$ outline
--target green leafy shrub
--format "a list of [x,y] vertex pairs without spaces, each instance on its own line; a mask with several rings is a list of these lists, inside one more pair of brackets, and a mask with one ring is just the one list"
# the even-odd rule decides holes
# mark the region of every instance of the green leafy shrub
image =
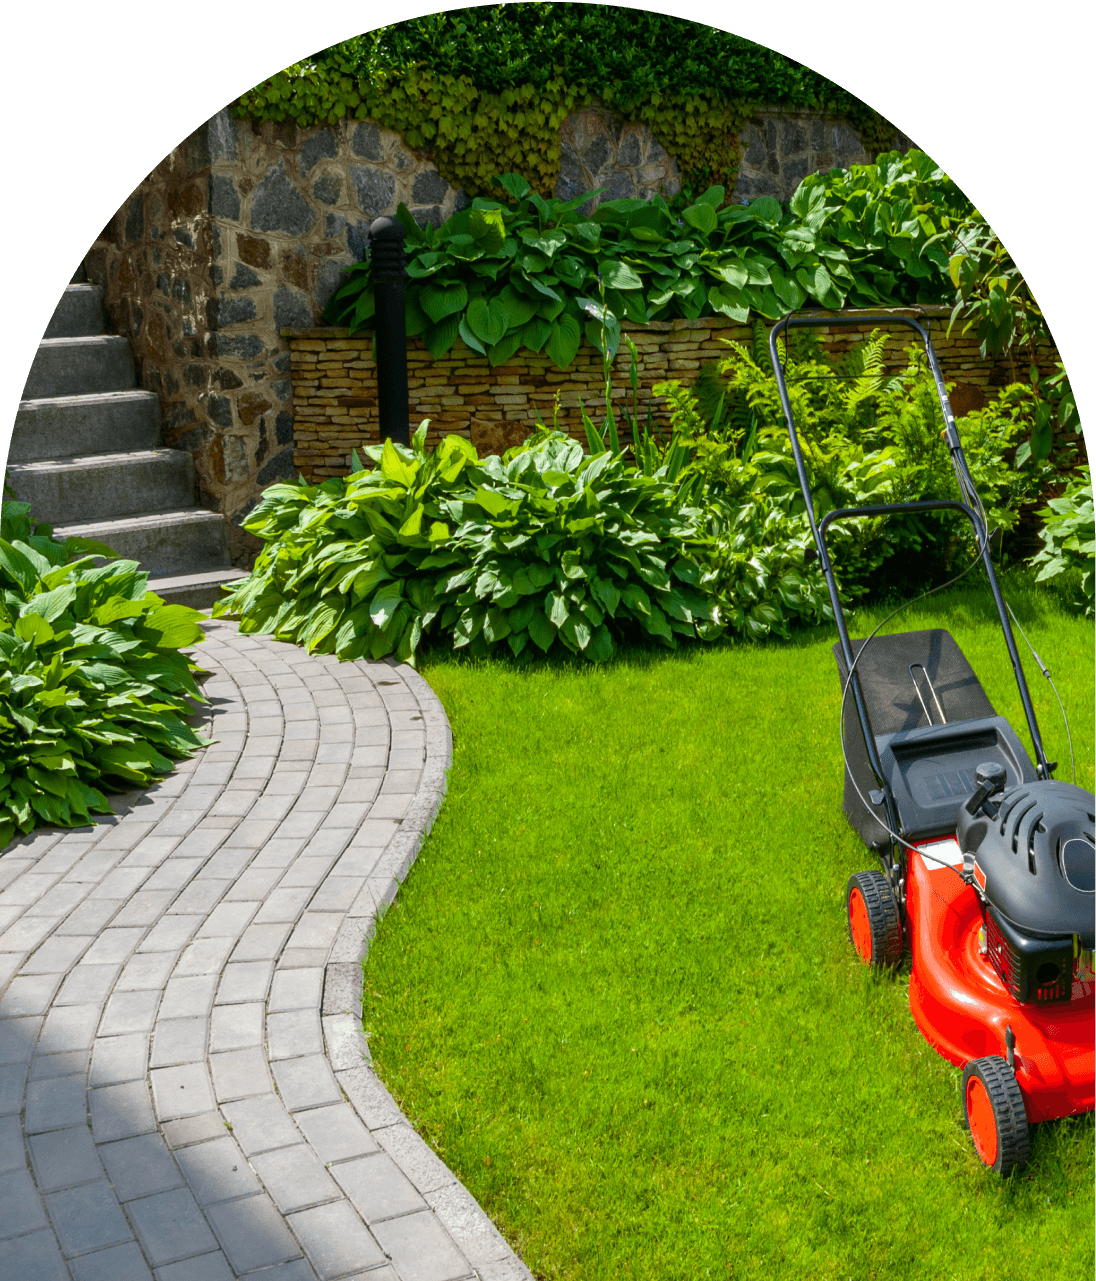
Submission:
[[505,456],[480,459],[469,442],[450,434],[432,452],[425,449],[425,422],[409,450],[389,442],[366,451],[379,466],[314,485],[271,485],[244,526],[266,542],[252,574],[215,607],[215,615],[237,615],[244,632],[262,632],[347,659],[392,654],[408,662],[430,636],[477,656],[504,645],[517,657],[567,650],[595,662],[607,661],[619,641],[649,639],[673,648],[681,637],[715,638],[723,628],[688,546],[702,537],[696,512],[682,506],[669,463],[652,470],[626,465],[620,453],[605,448],[591,455],[565,436],[545,428]]
[[180,650],[202,640],[198,611],[165,603],[147,588],[147,577],[133,561],[115,559],[95,569],[94,560],[111,549],[83,540],[55,541],[48,526],[32,523],[28,504],[3,502],[0,535],[0,847],[41,823],[69,826],[90,822],[90,813],[111,811],[101,788],[144,786],[208,742],[185,723],[193,701],[203,702],[193,675],[199,670]]
[[[918,347],[908,347],[905,371],[888,376],[882,358],[888,336],[875,333],[835,362],[823,356],[816,334],[794,332],[790,358],[782,342],[788,388],[818,519],[834,508],[957,497],[938,401]],[[678,383],[659,386],[655,393],[670,393],[675,427],[712,495],[726,493],[741,505],[764,500],[781,510],[799,532],[798,540],[786,531],[784,547],[807,546],[804,507],[763,327],[758,326],[753,350],[732,341],[728,357],[699,380],[708,411]],[[849,601],[894,590],[907,592],[934,575],[940,579],[967,561],[972,550],[968,526],[949,513],[926,513],[842,521],[826,534],[843,594]],[[1019,467],[1009,459],[1026,427],[1032,389],[1017,385],[1003,390],[994,403],[960,420],[960,431],[970,470],[986,508],[991,532],[1012,530],[1020,507],[1034,500],[1050,476],[1049,468],[1029,458]]]
[[[602,310],[608,308],[610,345],[619,340],[619,324],[719,314],[744,323],[752,314],[775,320],[811,301],[827,308],[943,302],[951,296],[946,248],[952,219],[970,205],[923,152],[906,155],[888,154],[877,164],[805,179],[786,208],[770,196],[720,209],[725,189],[716,185],[677,214],[663,198],[606,201],[586,217],[581,210],[587,195],[568,201],[541,198],[524,178],[511,172],[495,179],[513,203],[478,197],[439,228],[419,227],[402,204],[398,210],[408,245],[407,334],[420,334],[430,355],[439,358],[460,338],[494,365],[510,360],[520,348],[547,354],[560,369],[571,363],[583,338],[603,350]],[[326,322],[359,331],[372,323],[376,309],[368,262],[349,267],[325,311]]]
[[1041,534],[1042,548],[1031,561],[1032,565],[1041,567],[1036,581],[1048,581],[1072,573],[1080,575],[1079,594],[1075,603],[1089,617],[1096,615],[1096,603],[1094,599],[1094,578],[1096,574],[1096,520],[1094,516],[1093,493],[1090,467],[1086,465],[1069,482],[1061,495],[1050,500],[1048,506],[1039,513],[1044,522]]

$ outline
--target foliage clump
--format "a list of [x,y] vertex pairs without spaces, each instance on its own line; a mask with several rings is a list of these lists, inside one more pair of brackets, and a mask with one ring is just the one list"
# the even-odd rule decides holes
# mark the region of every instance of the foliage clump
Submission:
[[89,823],[91,814],[111,812],[104,791],[147,785],[209,741],[185,723],[195,704],[204,702],[194,678],[200,670],[181,650],[202,640],[199,611],[168,604],[147,589],[147,577],[132,560],[112,559],[97,568],[94,561],[112,550],[85,539],[54,540],[49,526],[32,521],[28,504],[4,501],[0,523],[0,848],[43,823],[68,826]]
[[1074,575],[1079,581],[1074,604],[1089,617],[1096,615],[1096,600],[1094,596],[1094,579],[1096,575],[1096,518],[1094,514],[1093,491],[1090,467],[1086,465],[1070,478],[1061,494],[1053,499],[1038,513],[1045,523],[1040,533],[1042,547],[1031,563],[1041,568],[1036,581],[1053,581],[1062,576]]

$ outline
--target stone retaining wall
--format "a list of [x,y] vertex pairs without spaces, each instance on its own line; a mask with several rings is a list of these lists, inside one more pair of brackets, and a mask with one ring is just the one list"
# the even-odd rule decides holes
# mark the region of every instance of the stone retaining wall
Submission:
[[[315,327],[344,267],[363,258],[369,222],[405,202],[420,223],[439,223],[467,201],[464,193],[449,186],[428,157],[410,150],[398,135],[370,121],[307,128],[236,121],[223,110],[165,157],[111,219],[86,258],[88,278],[104,286],[109,330],[128,337],[135,353],[138,385],[162,397],[165,442],[195,455],[199,503],[229,517],[235,563],[247,564],[258,543],[239,527],[267,484],[294,475],[294,444],[311,445],[311,435],[296,442],[296,417],[288,347],[280,331]],[[647,127],[590,107],[568,117],[561,129],[562,166],[556,192],[564,199],[596,186],[606,188],[603,198],[675,193],[680,184],[676,163]],[[786,199],[808,168],[856,163],[869,159],[854,131],[838,121],[768,110],[742,133],[745,151],[736,200],[768,192]],[[515,375],[509,367],[459,385],[494,386]],[[309,434],[314,420],[306,413],[300,425]],[[422,378],[447,378],[443,366]],[[585,351],[579,361],[597,362],[596,353]]]
[[[471,439],[481,453],[500,452],[524,439],[536,425],[536,416],[551,424],[558,394],[558,426],[585,442],[582,408],[599,427],[604,421],[604,385],[601,355],[585,343],[568,369],[559,371],[547,357],[522,350],[508,363],[495,368],[459,340],[445,357],[434,362],[417,338],[408,341],[409,426],[412,431],[425,417],[431,420],[428,442],[454,431]],[[296,422],[294,468],[312,482],[348,471],[351,450],[380,440],[371,334],[352,338],[345,329],[285,329],[282,334],[290,349]],[[638,416],[645,423],[650,405],[653,422],[665,428],[669,420],[667,401],[651,397],[654,384],[673,378],[690,385],[703,364],[727,355],[726,339],[752,345],[753,329],[719,316],[695,321],[655,322],[647,326],[623,325],[638,349]],[[955,384],[951,400],[958,416],[984,405],[988,392],[1013,380],[1008,364],[983,362],[973,336],[945,335],[950,309],[942,306],[911,309],[905,313],[926,320],[946,380]],[[612,397],[619,410],[631,411],[630,358],[623,344],[612,369]],[[835,356],[872,331],[870,325],[818,330],[826,351]],[[889,368],[905,367],[905,349],[917,334],[895,330],[889,346]],[[1039,363],[1050,374],[1057,353],[1048,347]]]

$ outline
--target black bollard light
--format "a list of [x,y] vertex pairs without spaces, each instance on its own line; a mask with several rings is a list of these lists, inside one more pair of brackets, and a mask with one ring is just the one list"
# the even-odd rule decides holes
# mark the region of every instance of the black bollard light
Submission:
[[390,439],[406,446],[410,444],[406,349],[404,228],[394,217],[383,216],[371,222],[370,231],[370,252],[375,300],[377,385],[380,440]]

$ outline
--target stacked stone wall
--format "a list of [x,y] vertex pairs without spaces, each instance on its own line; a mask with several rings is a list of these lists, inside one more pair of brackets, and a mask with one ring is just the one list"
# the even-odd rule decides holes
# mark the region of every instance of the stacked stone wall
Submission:
[[[434,361],[417,338],[408,341],[409,430],[430,419],[429,444],[454,431],[470,439],[482,453],[500,452],[526,438],[540,418],[584,442],[583,409],[599,428],[605,420],[604,370],[600,354],[585,344],[567,370],[558,370],[547,357],[522,350],[509,363],[495,367],[460,341],[441,359]],[[380,441],[371,335],[352,337],[342,329],[284,330],[290,351],[296,420],[294,468],[312,482],[348,472],[352,450]],[[632,397],[629,351],[622,345],[611,370],[611,397],[618,417],[631,413],[664,429],[669,425],[669,402],[652,394],[655,384],[675,378],[690,386],[705,363],[726,357],[728,340],[753,346],[754,329],[720,318],[622,326],[637,348],[638,391]],[[984,362],[972,335],[946,334],[950,308],[929,307],[905,312],[927,323],[946,381],[953,384],[952,403],[957,415],[982,407],[993,391],[1013,380],[1009,364]],[[817,330],[826,353],[837,357],[873,331],[871,324]],[[895,329],[887,347],[886,364],[894,372],[906,366],[906,350],[916,333]],[[1057,352],[1047,347],[1038,361],[1044,373],[1052,373]]]
[[[366,120],[309,128],[234,120],[223,110],[165,157],[112,218],[85,259],[89,279],[104,286],[109,329],[131,340],[140,385],[162,397],[165,443],[191,451],[196,461],[197,502],[229,517],[235,563],[246,565],[258,544],[239,527],[268,483],[295,475],[294,451],[313,448],[314,404],[296,406],[289,346],[281,331],[315,328],[344,268],[364,258],[369,222],[405,203],[420,223],[438,225],[468,200],[442,178],[430,157],[410,150],[398,135]],[[671,195],[681,187],[677,166],[648,127],[589,107],[568,117],[561,129],[562,166],[556,194],[565,199],[601,186],[600,199]],[[806,165],[825,167],[868,159],[854,132],[840,122],[767,111],[743,132],[745,151],[736,200],[767,192],[787,198]],[[553,394],[597,380],[598,354],[585,347],[575,365],[587,373],[556,376],[547,364],[476,370],[453,385],[477,390],[447,392],[448,403],[430,409],[439,422],[452,423],[467,409],[486,421],[505,408],[527,403],[550,413]],[[423,387],[449,385],[451,371],[443,361],[435,370],[417,369]],[[491,391],[527,374],[540,381],[528,393]]]

